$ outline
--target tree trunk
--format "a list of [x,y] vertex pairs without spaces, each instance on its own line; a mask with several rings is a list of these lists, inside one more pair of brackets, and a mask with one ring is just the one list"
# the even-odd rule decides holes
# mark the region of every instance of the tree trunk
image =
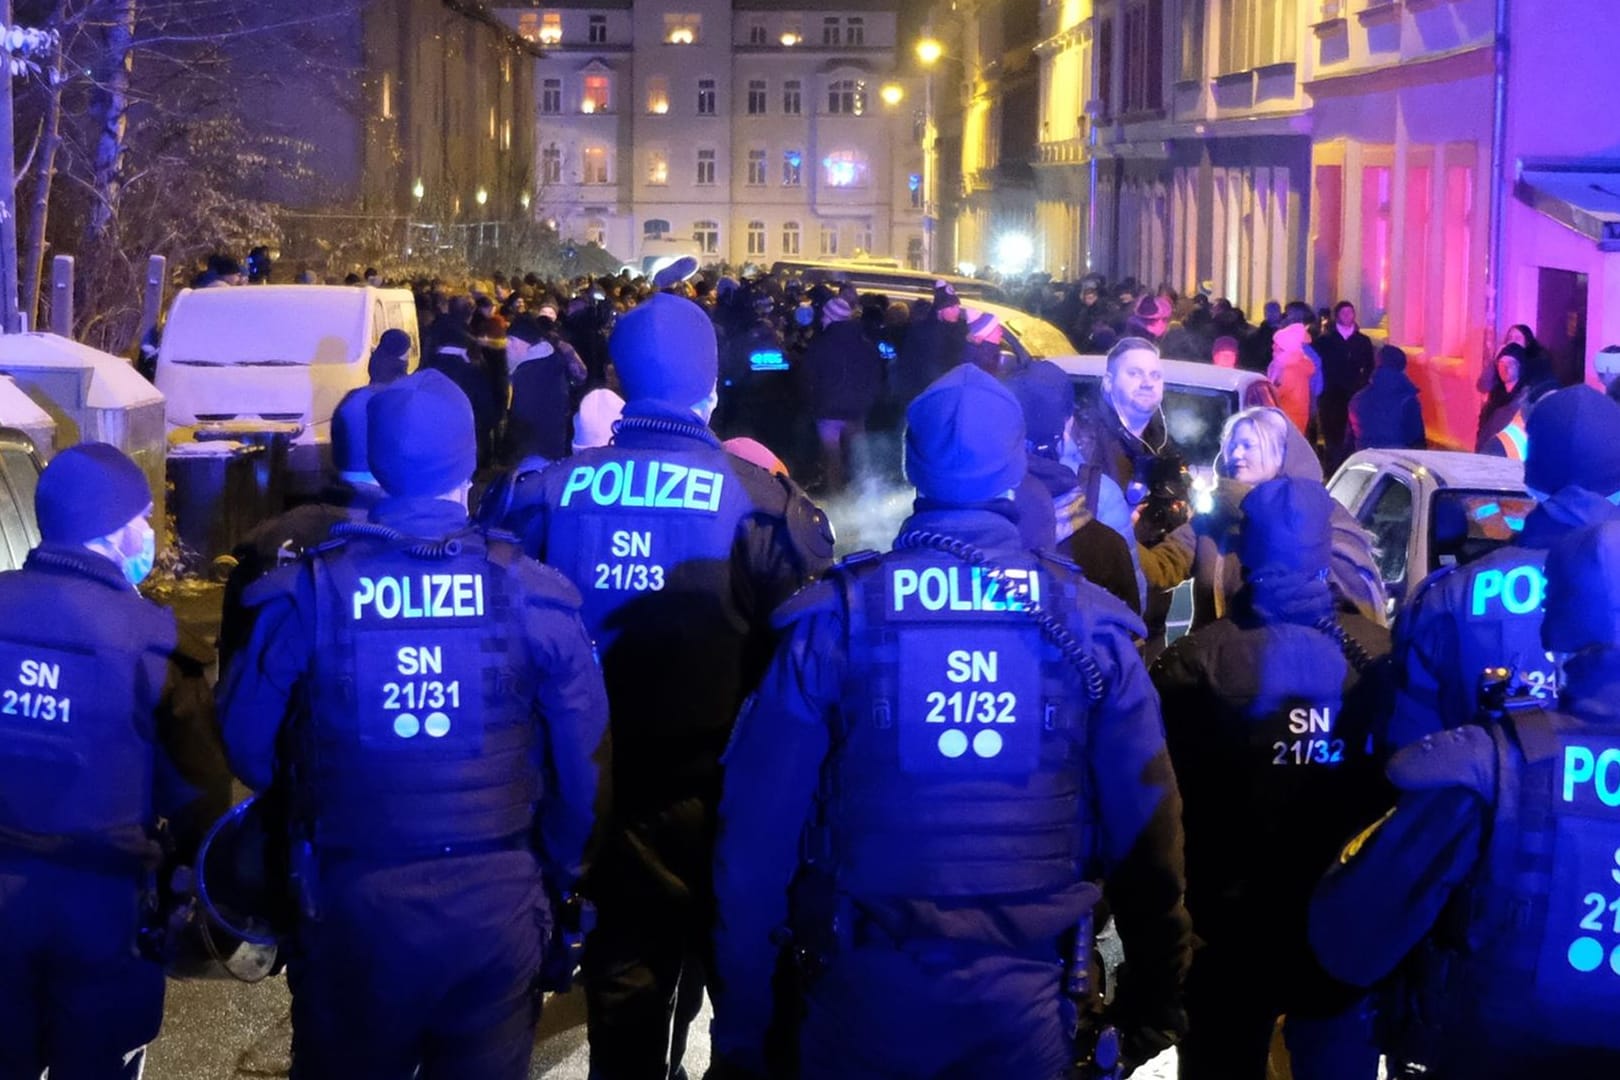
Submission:
[[[38,326],[40,317],[40,289],[43,270],[49,203],[53,183],[55,158],[61,142],[60,129],[63,83],[62,50],[60,42],[53,54],[48,74],[45,126],[35,177],[32,205],[26,241],[26,253],[23,259],[24,283],[22,293],[22,310],[28,315],[32,325]],[[61,6],[59,3],[51,23],[52,28],[60,29]]]
[[136,0],[107,0],[108,17],[105,47],[96,74],[98,88],[92,103],[92,122],[99,131],[94,160],[93,184],[96,200],[89,215],[84,252],[87,256],[98,250],[116,216],[122,185],[122,172],[129,105],[136,17]]
[[[18,256],[15,188],[15,150],[12,81],[8,55],[0,49],[0,116],[0,333],[18,333],[21,329],[18,305]],[[12,0],[0,0],[0,26],[12,26]]]

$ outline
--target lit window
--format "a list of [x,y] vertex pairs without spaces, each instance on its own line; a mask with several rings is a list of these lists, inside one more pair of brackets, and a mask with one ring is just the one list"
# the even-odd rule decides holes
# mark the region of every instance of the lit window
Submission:
[[768,41],[766,25],[763,21],[756,21],[750,24],[748,44],[756,46],[766,45]]
[[863,220],[856,226],[855,237],[855,245],[858,253],[865,254],[871,252],[873,241],[873,228],[870,220]]
[[840,45],[840,20],[836,17],[828,17],[823,20],[823,28],[822,41],[823,45]]
[[751,186],[763,186],[766,182],[767,165],[766,160],[766,151],[762,149],[749,149],[747,157],[747,184]]
[[503,150],[510,150],[512,145],[512,121],[508,119],[502,122],[501,143]]
[[716,169],[716,151],[712,149],[698,149],[697,157],[696,183],[700,185],[711,185],[715,183]]
[[556,144],[549,144],[542,150],[542,184],[557,184],[561,182],[561,152]]
[[844,79],[831,82],[828,88],[828,112],[833,114],[856,115],[864,115],[866,111],[866,85],[864,81],[851,79]]
[[702,115],[716,115],[716,80],[709,78],[698,80],[697,101],[697,114]]
[[783,98],[783,112],[787,115],[799,115],[802,111],[802,83],[798,80],[789,80],[784,83]]
[[719,250],[719,226],[717,222],[710,220],[702,220],[694,224],[693,238],[702,253],[707,254],[717,254]]
[[917,173],[909,173],[907,183],[910,200],[910,206],[914,209],[920,209],[923,203],[922,194],[922,175]]
[[587,243],[596,245],[600,247],[605,245],[605,222],[600,219],[588,219],[585,230],[585,238]]
[[697,14],[665,14],[664,19],[665,32],[664,41],[669,44],[680,45],[691,45],[697,43],[700,38],[701,28],[701,16]]
[[384,72],[382,76],[381,91],[381,117],[386,120],[394,118],[392,84],[393,78],[390,72]]
[[645,239],[661,239],[665,237],[672,231],[670,223],[664,219],[647,219],[643,225],[643,233]]
[[822,224],[819,231],[820,254],[824,256],[834,256],[838,254],[839,239],[838,228],[833,224]]
[[857,151],[844,150],[831,153],[822,160],[824,182],[831,187],[843,188],[864,187],[868,182],[869,167],[865,155]]
[[802,30],[798,22],[789,22],[784,28],[779,40],[782,46],[791,47],[801,44],[803,40]]
[[497,135],[497,118],[495,106],[491,106],[488,113],[488,135],[491,140],[495,139]]
[[589,146],[583,150],[583,184],[605,184],[609,183],[608,157],[606,148],[599,146]]
[[789,256],[793,256],[801,254],[801,227],[797,221],[784,222],[782,238],[782,254]]
[[546,45],[557,44],[562,38],[561,12],[546,12],[542,15],[537,36],[539,43]]
[[545,78],[542,83],[541,104],[541,112],[545,114],[559,114],[562,110],[562,82],[560,78]]
[[512,82],[512,59],[510,54],[502,57],[502,64],[503,82],[508,83]]
[[860,17],[850,17],[845,20],[846,44],[853,46],[860,46],[864,44],[864,19]]
[[669,87],[667,77],[662,75],[653,75],[648,78],[646,91],[646,108],[648,113],[659,115],[667,114],[669,110]]
[[602,74],[593,74],[584,76],[581,111],[590,114],[609,111],[611,98],[611,85],[609,76]]
[[794,187],[802,186],[802,153],[797,150],[786,150],[783,155],[783,186]]
[[761,115],[766,113],[768,88],[765,80],[750,80],[748,84],[747,101],[747,112],[751,115]]
[[765,252],[765,225],[763,221],[752,220],[747,223],[746,244],[746,253],[750,256],[763,256]]
[[588,42],[592,44],[602,44],[608,41],[607,25],[607,19],[605,15],[594,15],[589,15],[588,30]]
[[662,150],[655,150],[648,153],[647,182],[652,185],[665,185],[668,181],[668,154]]

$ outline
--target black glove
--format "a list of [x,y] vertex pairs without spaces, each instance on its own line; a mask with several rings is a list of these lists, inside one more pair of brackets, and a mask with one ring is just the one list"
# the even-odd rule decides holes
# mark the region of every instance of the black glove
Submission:
[[571,989],[583,955],[586,939],[596,923],[595,907],[589,901],[570,892],[552,904],[553,922],[551,938],[546,945],[538,978],[540,990],[563,993]]

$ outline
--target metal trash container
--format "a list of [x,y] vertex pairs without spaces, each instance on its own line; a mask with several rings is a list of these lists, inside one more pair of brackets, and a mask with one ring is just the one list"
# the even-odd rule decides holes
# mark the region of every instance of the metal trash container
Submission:
[[230,553],[239,541],[261,520],[257,476],[267,448],[230,441],[180,443],[170,448],[167,460],[167,476],[171,492],[169,508],[174,524],[181,574],[206,573],[216,557]]
[[200,424],[194,430],[193,438],[200,443],[223,441],[260,448],[265,452],[254,458],[253,505],[243,509],[252,519],[254,525],[280,514],[287,508],[290,475],[288,465],[290,446],[304,431],[301,423],[251,419]]

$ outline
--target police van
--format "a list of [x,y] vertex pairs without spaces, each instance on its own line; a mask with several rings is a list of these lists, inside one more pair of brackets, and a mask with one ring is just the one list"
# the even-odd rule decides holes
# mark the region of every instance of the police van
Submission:
[[166,421],[171,434],[201,425],[249,422],[292,423],[302,425],[288,456],[292,490],[311,493],[321,486],[324,469],[330,461],[330,424],[335,407],[349,390],[367,384],[369,355],[386,330],[403,329],[412,340],[406,366],[413,371],[421,354],[414,298],[409,290],[368,287],[291,285],[206,288],[180,291],[172,304],[160,347],[154,382],[167,398]]

